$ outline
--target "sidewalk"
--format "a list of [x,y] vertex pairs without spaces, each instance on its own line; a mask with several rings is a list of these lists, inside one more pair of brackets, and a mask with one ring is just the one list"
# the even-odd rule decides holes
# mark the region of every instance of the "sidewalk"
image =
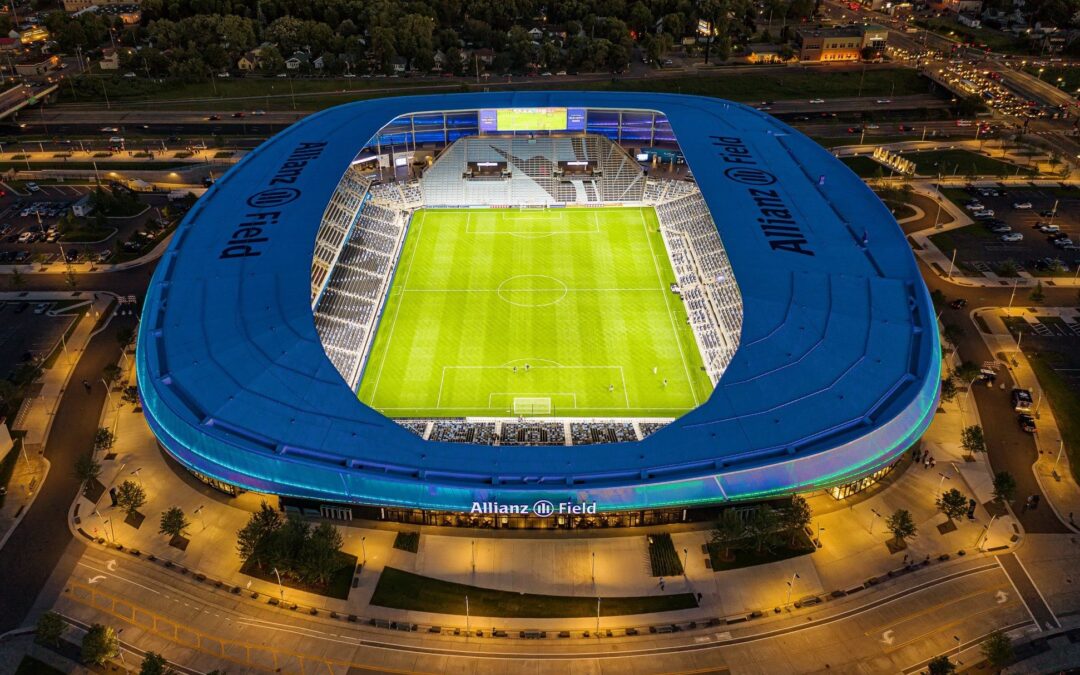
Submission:
[[[51,367],[44,370],[37,393],[25,401],[18,416],[10,424],[12,433],[23,432],[21,455],[10,483],[11,487],[0,513],[0,549],[6,542],[9,536],[29,509],[50,471],[50,463],[42,455],[56,409],[82,352],[90,341],[99,319],[108,309],[113,300],[111,295],[99,294],[96,302],[88,292],[86,299],[91,307],[75,325],[66,341],[66,347],[60,344],[55,348],[60,351]],[[16,299],[27,302],[50,300],[71,300],[71,292],[34,292],[26,293],[0,292],[0,301]]]
[[1011,361],[1014,380],[1032,389],[1033,396],[1038,402],[1035,413],[1038,421],[1038,433],[1034,434],[1039,458],[1031,468],[1051,507],[1062,522],[1075,532],[1080,533],[1080,527],[1068,517],[1073,513],[1080,519],[1080,489],[1073,477],[1068,453],[1063,451],[1062,438],[1052,408],[1044,398],[1041,387],[1026,355],[1018,349],[1016,342],[1003,321],[1003,316],[1020,317],[1031,323],[1035,322],[1035,316],[1078,316],[1074,308],[1041,308],[1035,314],[1026,308],[978,310],[975,315],[981,318],[990,333],[984,333],[978,322],[973,322],[979,327],[980,335],[990,352],[995,355],[1003,352]]
[[[432,625],[464,625],[460,617],[386,609],[368,604],[381,572],[388,566],[440,579],[500,590],[586,597],[702,593],[701,607],[691,610],[614,618],[614,625],[636,626],[737,616],[760,610],[769,616],[789,617],[792,603],[804,597],[863,587],[869,578],[884,579],[912,563],[965,552],[968,559],[1018,543],[1020,530],[1010,516],[994,519],[988,535],[985,531],[992,518],[982,505],[992,499],[989,471],[984,457],[965,463],[959,444],[961,414],[957,404],[945,404],[924,438],[923,445],[936,459],[936,468],[900,467],[891,485],[862,501],[848,505],[820,492],[811,499],[822,504],[812,526],[825,545],[814,553],[745,569],[715,572],[706,566],[710,529],[670,530],[676,552],[686,560],[686,574],[667,581],[664,591],[650,572],[646,532],[665,531],[663,527],[628,530],[624,536],[593,536],[568,532],[563,536],[530,537],[513,531],[471,533],[424,526],[417,554],[392,548],[397,531],[418,528],[384,523],[340,523],[345,552],[355,555],[364,566],[347,600],[339,600],[285,588],[287,602],[339,613]],[[141,483],[148,497],[140,512],[145,518],[138,528],[127,523],[119,509],[111,507],[107,491],[95,505],[81,496],[72,509],[72,527],[87,537],[113,540],[197,574],[270,597],[279,597],[276,584],[241,574],[235,535],[263,499],[276,506],[276,497],[249,493],[233,499],[197,481],[159,449],[140,412],[121,403],[114,392],[113,403],[102,415],[101,425],[116,428],[115,458],[104,460],[101,481],[107,488],[128,479]],[[978,501],[974,520],[959,519],[954,530],[942,533],[937,526],[947,521],[934,504],[939,491],[955,487]],[[920,531],[903,552],[890,554],[884,518],[900,507],[910,511]],[[173,505],[182,508],[191,522],[186,550],[175,549],[157,532],[159,515]],[[590,630],[596,619],[497,619],[498,626],[511,631],[524,628]],[[123,379],[130,378],[130,357]],[[796,578],[789,595],[788,582]]]

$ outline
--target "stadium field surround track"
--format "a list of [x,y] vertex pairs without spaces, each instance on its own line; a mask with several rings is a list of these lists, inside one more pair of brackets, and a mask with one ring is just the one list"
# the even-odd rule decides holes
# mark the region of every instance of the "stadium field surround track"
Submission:
[[652,208],[571,208],[567,209],[423,209],[414,214],[359,389],[360,401],[391,417],[677,417],[705,401],[712,389],[681,302],[671,291],[674,276]]

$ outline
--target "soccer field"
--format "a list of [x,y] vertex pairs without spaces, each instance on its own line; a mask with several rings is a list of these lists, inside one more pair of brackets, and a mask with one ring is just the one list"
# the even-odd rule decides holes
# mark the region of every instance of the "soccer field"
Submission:
[[652,208],[420,210],[414,214],[390,292],[359,387],[360,401],[391,417],[533,416],[588,417],[676,417],[705,401],[712,389],[680,299],[669,290],[674,277]]

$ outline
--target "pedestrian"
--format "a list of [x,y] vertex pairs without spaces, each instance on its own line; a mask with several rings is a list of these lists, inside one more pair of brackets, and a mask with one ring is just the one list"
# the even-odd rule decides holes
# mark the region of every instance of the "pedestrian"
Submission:
[[930,457],[928,453],[923,457],[924,470],[925,469],[929,469],[930,465]]
[[930,467],[933,468],[936,466],[936,459],[931,456],[930,461]]
[[663,379],[663,385],[665,388],[668,384],[668,381],[665,377],[665,379]]
[[88,394],[91,392],[91,386],[87,379],[82,379],[82,384]]
[[516,375],[517,370],[517,366],[513,366],[513,371]]
[[655,375],[657,374],[658,370],[658,369],[655,365],[652,369],[652,373]]
[[697,600],[699,604],[701,603],[703,596],[701,592],[698,592],[697,595]]
[[609,384],[609,388],[608,389],[609,393],[614,391],[614,386],[613,384]]
[[661,575],[661,577],[659,577],[658,586],[662,589],[664,585],[664,579]]

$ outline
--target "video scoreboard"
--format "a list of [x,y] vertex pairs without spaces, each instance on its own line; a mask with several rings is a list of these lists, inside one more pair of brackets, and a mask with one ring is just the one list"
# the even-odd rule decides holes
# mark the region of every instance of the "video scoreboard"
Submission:
[[479,111],[479,127],[481,132],[534,131],[585,131],[586,113],[585,108],[563,108],[517,108],[483,109]]

